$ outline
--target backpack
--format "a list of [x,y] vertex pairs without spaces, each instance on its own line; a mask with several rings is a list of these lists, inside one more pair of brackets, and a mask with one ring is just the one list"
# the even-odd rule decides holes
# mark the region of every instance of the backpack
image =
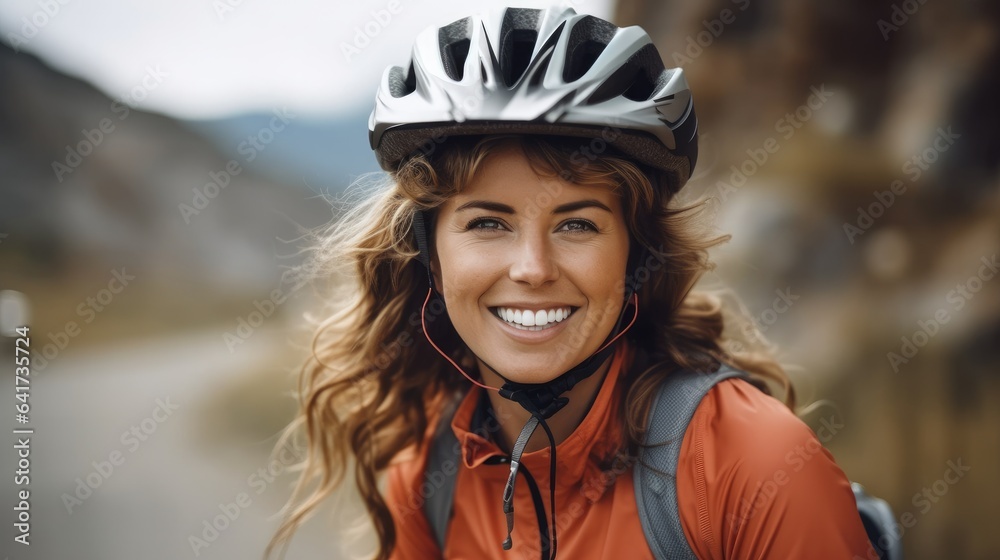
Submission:
[[[675,478],[654,472],[676,473],[683,435],[700,401],[717,382],[736,377],[748,379],[747,373],[723,365],[717,372],[707,374],[686,370],[675,371],[665,379],[654,398],[645,442],[669,442],[662,445],[640,448],[638,461],[634,463],[634,486],[641,526],[654,557],[660,560],[675,559],[697,560],[684,535],[678,511]],[[453,410],[444,415],[429,449],[424,481],[436,490],[429,493],[424,504],[424,511],[440,549],[444,549],[447,528],[451,515],[455,483],[460,462],[460,446],[450,426]],[[861,484],[851,483],[863,525],[880,560],[902,560],[902,550],[892,510],[885,501],[867,494]]]

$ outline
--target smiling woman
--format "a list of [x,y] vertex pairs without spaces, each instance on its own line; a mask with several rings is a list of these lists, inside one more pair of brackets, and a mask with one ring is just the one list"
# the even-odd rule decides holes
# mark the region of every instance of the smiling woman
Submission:
[[[484,162],[478,176],[461,192],[438,208],[432,266],[452,323],[474,355],[489,363],[502,363],[507,378],[523,383],[540,383],[554,378],[595,352],[607,332],[611,331],[623,302],[620,281],[624,276],[630,241],[620,203],[612,185],[574,185],[556,177],[538,177],[520,145],[509,139]],[[578,323],[593,325],[585,341],[576,349],[560,343]],[[550,209],[532,217],[527,213],[537,195],[555,190]],[[559,189],[543,189],[544,183],[558,183]]]
[[[727,238],[706,236],[698,225],[700,205],[680,207],[674,197],[690,175],[698,151],[693,102],[680,69],[666,70],[645,33],[567,10],[507,10],[499,20],[465,18],[418,38],[410,68],[387,69],[370,123],[371,144],[389,176],[385,186],[346,214],[325,236],[318,257],[330,273],[346,275],[348,302],[320,325],[301,383],[302,410],[298,421],[311,445],[291,508],[271,545],[284,544],[309,513],[341,483],[349,459],[379,540],[378,558],[506,558],[512,548],[518,558],[701,558],[846,558],[870,551],[848,481],[818,439],[791,411],[795,395],[782,369],[767,355],[732,350],[720,301],[692,288],[711,264],[706,251]],[[804,446],[817,452],[794,466],[785,459]],[[771,396],[769,381],[781,386],[784,404]],[[672,449],[665,460],[656,449]]]

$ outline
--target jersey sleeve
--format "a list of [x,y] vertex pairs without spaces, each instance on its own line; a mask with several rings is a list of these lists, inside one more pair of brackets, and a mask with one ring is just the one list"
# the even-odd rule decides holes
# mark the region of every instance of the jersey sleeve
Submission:
[[423,508],[424,499],[421,489],[426,457],[422,457],[394,461],[387,470],[386,492],[385,497],[395,525],[396,535],[396,544],[390,556],[390,560],[419,560],[441,558],[442,554],[433,536]]
[[[738,560],[783,558],[838,559],[867,558],[871,547],[859,515],[849,481],[815,433],[780,402],[742,380],[732,379],[720,383],[713,388],[698,407],[685,435],[678,467],[678,501],[684,533],[699,559]],[[823,433],[825,438],[835,437],[838,424],[831,423],[831,429]]]

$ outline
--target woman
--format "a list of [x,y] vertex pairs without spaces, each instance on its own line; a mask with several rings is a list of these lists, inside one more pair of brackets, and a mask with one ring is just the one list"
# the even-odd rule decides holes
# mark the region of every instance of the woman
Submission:
[[[782,369],[766,355],[741,352],[724,335],[723,311],[717,300],[691,289],[710,264],[705,251],[725,238],[706,239],[695,230],[698,206],[678,209],[672,199],[689,177],[696,157],[696,118],[682,71],[665,69],[646,33],[566,10],[507,9],[498,19],[469,17],[419,36],[409,68],[387,69],[369,125],[372,145],[391,182],[341,218],[325,241],[323,258],[345,276],[340,308],[321,326],[301,382],[301,418],[311,446],[292,511],[271,544],[285,542],[305,517],[338,486],[351,459],[357,485],[379,537],[378,558],[511,558],[578,558],[654,558],[633,485],[636,459],[659,418],[650,411],[660,385],[683,372],[710,374],[726,364],[751,375],[717,382],[699,402],[685,431],[675,470],[676,506],[688,556],[700,558],[864,558],[869,548],[848,481],[809,428],[793,415],[794,393]],[[427,456],[441,434],[454,435],[459,462],[446,485],[455,491],[439,534],[424,508],[434,492]],[[770,396],[766,379],[781,384],[786,404]],[[377,484],[387,470],[384,495]]]

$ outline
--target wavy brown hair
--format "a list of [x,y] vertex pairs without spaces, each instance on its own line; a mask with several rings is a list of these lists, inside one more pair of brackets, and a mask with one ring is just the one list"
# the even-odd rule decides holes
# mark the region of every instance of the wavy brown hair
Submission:
[[[608,149],[598,156],[580,150],[580,140],[538,136],[462,137],[429,147],[369,191],[327,230],[322,232],[313,262],[324,278],[336,278],[337,289],[331,297],[334,309],[319,324],[299,382],[300,412],[284,436],[304,432],[308,451],[297,486],[284,512],[284,519],[267,547],[266,556],[285,546],[302,522],[340,486],[350,471],[379,538],[378,560],[388,559],[397,539],[393,519],[378,488],[379,476],[402,450],[426,445],[426,435],[446,402],[468,388],[468,382],[423,339],[419,316],[427,291],[426,271],[418,260],[412,227],[416,210],[432,211],[470,183],[487,157],[505,143],[518,143],[540,177],[560,177],[572,183],[608,185],[620,195],[633,246],[644,245],[651,255],[642,268],[638,319],[626,336],[652,358],[650,367],[624,375],[623,406],[619,406],[627,450],[640,447],[655,387],[676,367],[710,371],[725,362],[750,373],[760,388],[770,393],[768,381],[781,386],[786,404],[794,408],[794,393],[785,372],[767,353],[743,351],[730,335],[720,298],[692,289],[703,273],[713,268],[707,250],[729,238],[706,235],[701,219],[704,202],[677,208],[666,177]],[[471,366],[474,360],[442,309],[429,309],[427,330],[441,349],[459,363]]]

